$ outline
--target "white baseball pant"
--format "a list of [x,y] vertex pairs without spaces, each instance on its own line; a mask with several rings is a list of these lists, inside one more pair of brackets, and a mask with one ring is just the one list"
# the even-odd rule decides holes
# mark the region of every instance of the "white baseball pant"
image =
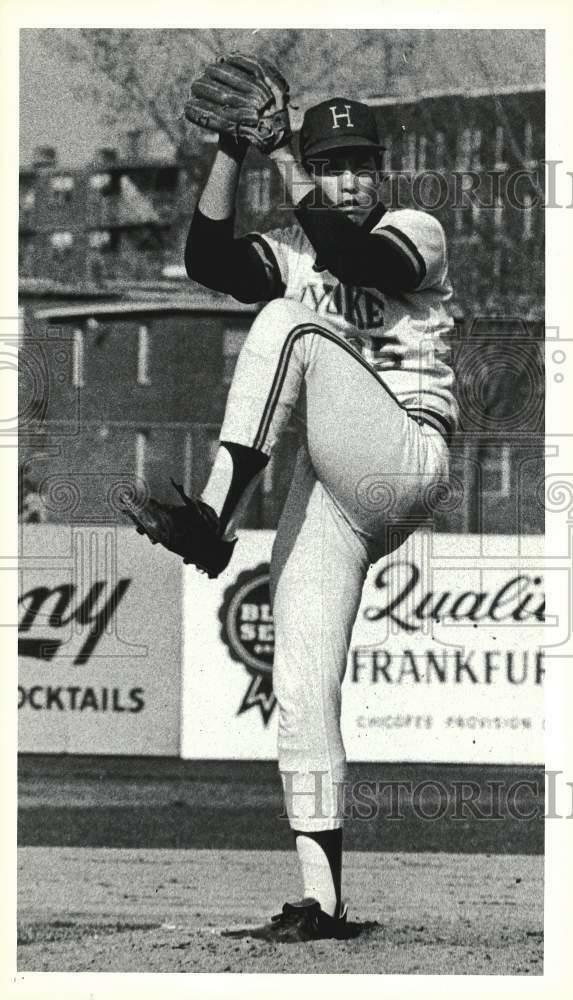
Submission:
[[279,708],[278,759],[290,824],[300,832],[339,828],[343,824],[338,790],[346,775],[346,758],[341,732],[341,691],[351,635],[369,565],[401,543],[427,513],[423,498],[432,484],[448,477],[448,448],[440,432],[410,417],[359,353],[321,317],[294,300],[278,299],[267,304],[254,321],[239,357],[227,402],[221,438],[269,453],[292,416],[300,432],[300,444],[293,479],[277,532],[271,560],[271,592],[275,630],[273,686]]

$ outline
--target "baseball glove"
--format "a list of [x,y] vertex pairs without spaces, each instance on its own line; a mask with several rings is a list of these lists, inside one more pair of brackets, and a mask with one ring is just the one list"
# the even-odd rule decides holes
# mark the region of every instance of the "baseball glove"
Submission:
[[135,525],[139,534],[147,536],[154,545],[159,544],[182,558],[184,563],[194,565],[211,578],[217,577],[230,561],[236,540],[226,541],[221,537],[217,517],[214,511],[199,498],[186,495],[182,487],[171,479],[171,483],[184,501],[183,505],[164,504],[150,497],[144,503],[136,503],[127,495],[122,496],[121,511],[128,516]]
[[289,98],[289,84],[276,67],[265,59],[235,53],[231,53],[206,66],[203,74],[192,83],[190,99],[185,103],[184,114],[188,121],[212,131],[230,136],[237,142],[245,140],[266,154],[287,143],[292,134],[288,110]]

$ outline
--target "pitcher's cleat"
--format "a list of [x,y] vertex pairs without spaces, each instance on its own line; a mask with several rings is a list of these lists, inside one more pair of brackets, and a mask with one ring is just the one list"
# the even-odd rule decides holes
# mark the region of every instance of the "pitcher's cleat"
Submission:
[[199,498],[186,495],[181,486],[171,480],[173,485],[184,501],[184,506],[167,505],[150,498],[139,506],[127,496],[122,497],[121,509],[134,523],[139,533],[147,536],[153,544],[159,544],[182,557],[185,564],[192,564],[211,578],[215,578],[228,566],[237,540],[226,541],[222,538],[217,514],[211,507]]
[[223,936],[238,938],[250,938],[262,940],[272,943],[294,943],[327,939],[343,940],[355,936],[354,924],[351,929],[347,923],[347,906],[341,907],[339,914],[333,917],[325,913],[316,899],[309,897],[294,903],[285,903],[280,914],[273,916],[270,922],[260,927],[222,932]]

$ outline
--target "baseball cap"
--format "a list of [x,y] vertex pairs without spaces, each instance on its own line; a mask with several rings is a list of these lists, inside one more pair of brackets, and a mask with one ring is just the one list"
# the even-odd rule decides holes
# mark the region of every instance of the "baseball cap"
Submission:
[[343,97],[334,97],[310,108],[305,112],[299,138],[300,157],[307,159],[319,153],[339,148],[368,147],[379,151],[385,148],[380,142],[374,115],[370,107],[362,103]]

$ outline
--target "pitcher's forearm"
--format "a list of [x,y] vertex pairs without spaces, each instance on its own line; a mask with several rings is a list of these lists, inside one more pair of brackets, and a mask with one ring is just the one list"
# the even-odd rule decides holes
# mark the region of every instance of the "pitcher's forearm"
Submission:
[[207,181],[198,204],[203,215],[210,219],[219,220],[231,218],[234,214],[237,191],[242,163],[246,152],[246,147],[242,144],[237,144],[228,139],[220,139],[218,149]]
[[275,164],[282,178],[284,187],[295,207],[306,195],[316,190],[316,186],[308,173],[294,155],[291,145],[289,144],[269,153],[270,158]]

